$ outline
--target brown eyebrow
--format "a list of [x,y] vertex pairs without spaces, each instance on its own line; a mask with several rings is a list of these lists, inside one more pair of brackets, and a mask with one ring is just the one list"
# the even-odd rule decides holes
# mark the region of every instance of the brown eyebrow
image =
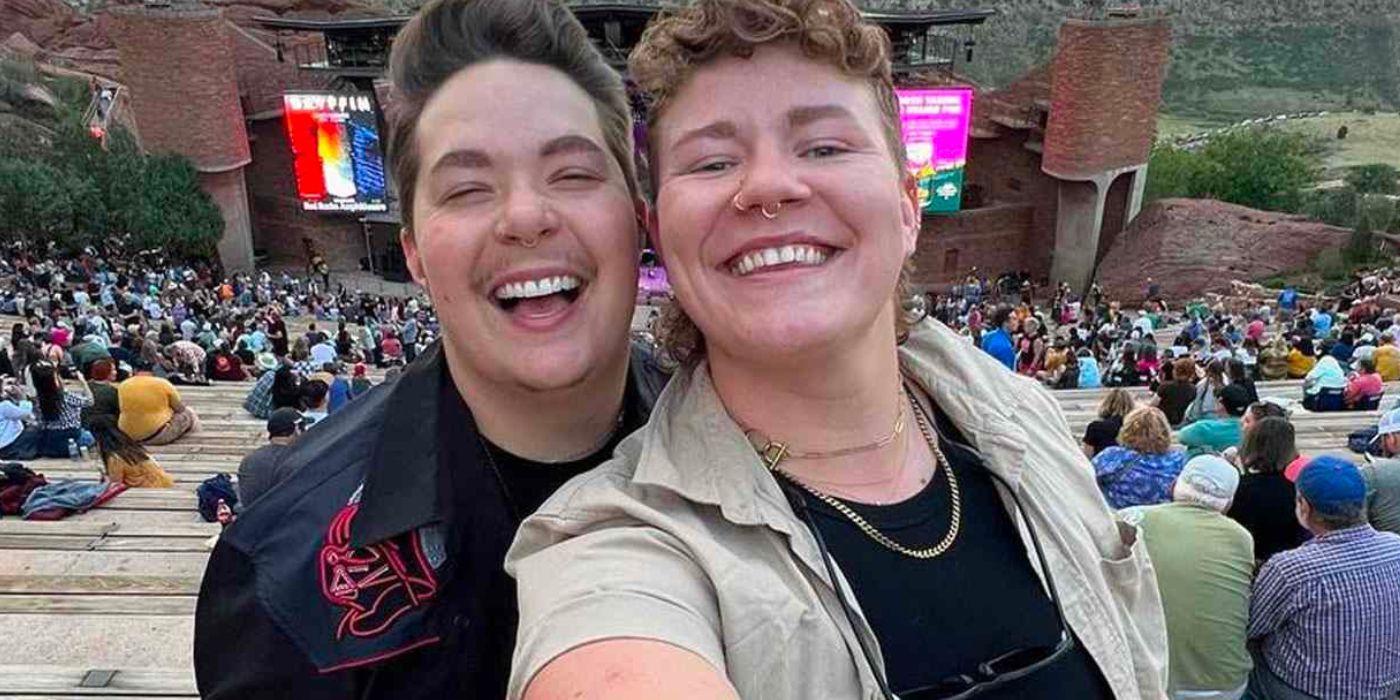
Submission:
[[708,138],[713,139],[734,139],[738,133],[737,127],[733,122],[725,121],[718,121],[686,132],[673,143],[670,148],[677,148],[691,141]]
[[430,173],[435,173],[441,170],[449,168],[478,169],[491,167],[492,159],[483,151],[471,149],[460,149],[446,153],[437,160],[430,169]]
[[796,107],[789,111],[787,115],[789,126],[793,128],[799,128],[824,119],[846,119],[855,120],[855,116],[847,108],[829,103],[828,105],[819,105]]
[[540,157],[549,157],[569,153],[604,154],[603,149],[591,139],[577,134],[569,134],[552,139],[540,148]]

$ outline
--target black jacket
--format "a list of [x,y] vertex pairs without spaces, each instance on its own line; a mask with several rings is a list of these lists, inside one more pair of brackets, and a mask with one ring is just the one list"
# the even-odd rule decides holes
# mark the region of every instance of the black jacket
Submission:
[[[221,537],[206,569],[197,606],[194,653],[198,689],[205,700],[260,698],[499,698],[504,695],[516,622],[513,585],[501,566],[518,523],[507,507],[469,413],[453,451],[458,455],[450,471],[442,469],[439,418],[445,363],[436,344],[394,381],[355,399],[293,444],[278,461],[291,474],[239,516]],[[628,382],[628,407],[648,413],[667,377],[648,354],[634,348]],[[469,508],[452,509],[451,494],[475,494]]]

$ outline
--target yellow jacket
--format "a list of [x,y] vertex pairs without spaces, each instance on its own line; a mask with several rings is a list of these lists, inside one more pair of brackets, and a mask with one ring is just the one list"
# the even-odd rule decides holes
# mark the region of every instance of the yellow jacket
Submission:
[[1316,358],[1303,355],[1300,351],[1295,348],[1290,351],[1288,359],[1289,369],[1289,377],[1295,379],[1303,378],[1309,373],[1316,364]]
[[1400,380],[1400,348],[1392,344],[1388,344],[1378,347],[1373,356],[1377,371],[1385,382],[1390,382]]

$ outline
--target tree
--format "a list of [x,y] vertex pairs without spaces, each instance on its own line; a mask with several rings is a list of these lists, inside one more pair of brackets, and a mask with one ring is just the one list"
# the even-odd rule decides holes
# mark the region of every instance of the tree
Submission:
[[60,240],[71,235],[74,229],[73,207],[63,172],[45,163],[23,160],[0,160],[0,236],[7,240],[15,240],[21,237],[45,240]]
[[186,158],[172,154],[146,157],[142,183],[142,201],[133,230],[141,247],[164,247],[173,254],[185,256],[207,256],[213,254],[223,231],[224,223],[218,207],[199,186],[197,171]]
[[1387,164],[1369,164],[1350,168],[1345,177],[1345,183],[1360,194],[1380,194],[1391,195],[1400,193],[1400,170]]
[[1298,206],[1300,190],[1316,181],[1318,156],[1317,148],[1303,135],[1271,129],[1253,129],[1228,134],[1210,141],[1201,151],[1201,156],[1211,162],[1212,167],[1207,169],[1202,188],[1212,198],[1265,210],[1285,210]]
[[1211,198],[1261,209],[1294,210],[1301,206],[1303,198],[1301,190],[1313,182],[1317,176],[1318,147],[1306,137],[1273,129],[1252,129],[1219,135],[1200,149],[1192,151],[1165,146],[1154,149],[1148,172],[1146,198],[1151,200],[1167,197]]

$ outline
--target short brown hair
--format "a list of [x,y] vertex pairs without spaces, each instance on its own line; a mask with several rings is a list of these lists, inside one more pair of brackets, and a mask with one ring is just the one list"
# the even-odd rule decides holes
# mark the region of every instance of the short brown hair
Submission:
[[[893,165],[908,183],[900,130],[898,101],[894,88],[889,39],[880,27],[863,20],[858,9],[847,0],[696,0],[685,6],[665,13],[650,24],[629,58],[630,74],[648,97],[648,157],[654,161],[656,125],[674,97],[699,68],[723,56],[750,57],[758,46],[783,42],[794,42],[807,58],[833,66],[844,75],[868,81],[881,114],[883,135]],[[704,336],[674,300],[664,310],[657,324],[657,337],[671,358],[688,365],[705,355]],[[901,271],[894,298],[896,333],[901,340],[922,316],[904,305],[913,295],[913,263],[907,260]],[[655,192],[655,162],[650,165]]]
[[1186,382],[1195,383],[1197,376],[1197,370],[1195,361],[1188,356],[1175,361],[1172,366],[1172,371],[1173,379],[1179,382]]
[[411,231],[416,179],[420,165],[416,140],[417,126],[426,104],[447,80],[472,65],[500,58],[551,67],[565,74],[593,100],[608,150],[622,170],[630,193],[638,197],[630,107],[622,79],[606,62],[574,15],[558,0],[430,0],[395,37],[390,56],[389,73],[392,95],[387,117],[387,153],[392,176],[398,192],[403,225]]
[[1143,406],[1133,410],[1125,417],[1118,436],[1118,442],[1123,446],[1140,453],[1149,454],[1165,454],[1170,450],[1172,435],[1170,425],[1163,411],[1155,407]]

